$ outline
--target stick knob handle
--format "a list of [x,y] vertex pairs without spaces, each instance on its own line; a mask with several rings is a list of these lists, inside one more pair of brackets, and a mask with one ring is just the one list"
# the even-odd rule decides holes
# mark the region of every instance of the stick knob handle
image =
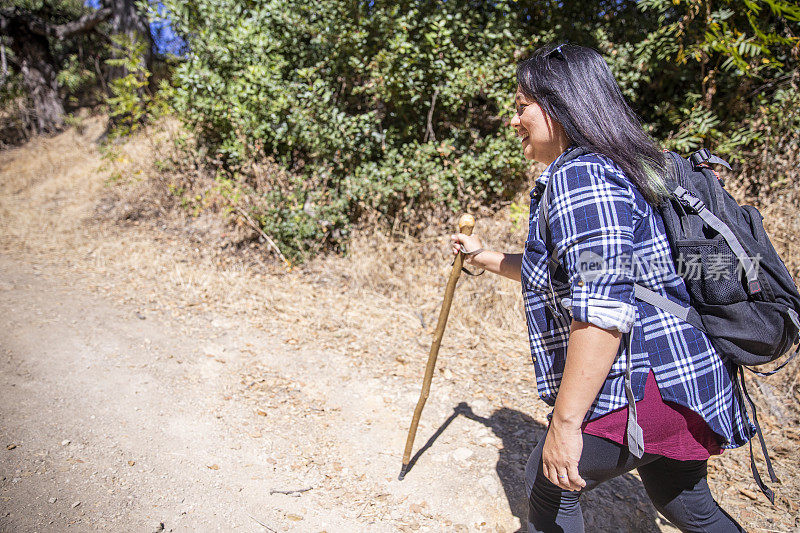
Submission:
[[473,216],[465,213],[459,219],[458,224],[459,232],[470,236],[472,232],[475,225],[475,220]]

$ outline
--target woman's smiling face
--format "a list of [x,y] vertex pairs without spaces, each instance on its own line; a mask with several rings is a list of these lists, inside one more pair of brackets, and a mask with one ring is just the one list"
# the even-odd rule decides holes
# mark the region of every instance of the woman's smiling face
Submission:
[[524,95],[518,87],[515,97],[516,112],[509,123],[517,131],[517,135],[521,138],[523,153],[526,159],[538,161],[545,164],[549,164],[568,147],[569,142],[562,126],[546,114],[539,104]]

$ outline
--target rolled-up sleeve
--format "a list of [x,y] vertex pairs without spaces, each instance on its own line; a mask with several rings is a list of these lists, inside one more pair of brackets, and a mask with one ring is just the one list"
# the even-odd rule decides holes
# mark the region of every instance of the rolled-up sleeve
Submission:
[[608,171],[601,164],[577,160],[566,165],[550,177],[552,193],[548,213],[552,242],[556,247],[559,261],[568,274],[571,287],[570,304],[574,320],[591,323],[604,329],[613,329],[623,332],[629,331],[636,317],[634,297],[634,277],[635,269],[633,249],[634,215],[633,194],[624,178]]

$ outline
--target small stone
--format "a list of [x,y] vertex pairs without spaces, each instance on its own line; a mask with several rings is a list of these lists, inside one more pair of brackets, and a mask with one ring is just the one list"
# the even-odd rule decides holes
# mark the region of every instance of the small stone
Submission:
[[56,502],[58,498],[52,497],[48,499],[48,502],[52,504]]
[[12,450],[16,448],[17,447],[16,444],[10,444],[8,445],[7,446],[7,450]]
[[497,484],[497,483],[493,477],[487,475],[483,477],[479,480],[480,485],[492,496],[496,496],[499,490]]
[[423,501],[419,503],[412,503],[409,507],[410,511],[414,512],[415,513],[422,513],[425,508],[427,508],[427,501]]
[[81,503],[80,501],[76,501],[70,506],[73,508],[77,508]]
[[471,457],[474,453],[471,449],[463,448],[459,448],[452,453],[453,458],[459,461],[465,461]]
[[63,440],[61,443],[62,446],[66,446],[70,444],[72,442],[69,440]]
[[204,348],[204,354],[208,357],[216,357],[221,356],[225,349],[219,345],[212,343],[208,343]]

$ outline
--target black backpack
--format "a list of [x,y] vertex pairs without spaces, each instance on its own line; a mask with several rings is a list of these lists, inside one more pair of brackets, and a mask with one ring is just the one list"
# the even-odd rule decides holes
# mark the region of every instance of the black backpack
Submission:
[[[761,375],[771,375],[785,366],[800,350],[794,352],[778,367],[767,373],[757,372],[748,366],[770,363],[785,354],[797,341],[800,328],[800,295],[790,274],[772,245],[764,229],[760,213],[753,206],[740,206],[726,190],[710,164],[729,164],[702,148],[687,160],[672,152],[665,153],[670,169],[667,185],[672,194],[656,209],[662,216],[678,274],[683,278],[690,297],[690,308],[685,308],[642,286],[635,285],[635,296],[690,323],[706,333],[717,352],[735,365],[734,382],[743,407],[745,398],[752,409],[754,422],[771,480],[777,482],[758,421],[755,405],[746,389],[743,368]],[[546,188],[539,209],[539,233],[549,237],[546,208],[549,199]],[[755,480],[762,492],[774,503],[774,493],[763,483],[754,462],[751,439],[751,469]],[[589,152],[586,148],[576,148],[564,156],[558,166]],[[551,257],[550,276],[555,280],[560,273],[557,262]]]
[[764,229],[761,214],[753,206],[740,206],[724,188],[722,182],[708,164],[718,163],[731,168],[722,160],[704,149],[693,154],[689,162],[671,151],[666,154],[672,168],[667,185],[673,195],[659,207],[679,273],[683,277],[691,299],[688,321],[706,332],[717,351],[736,365],[748,366],[769,363],[786,353],[797,340],[800,327],[800,295],[790,274],[772,245]]

